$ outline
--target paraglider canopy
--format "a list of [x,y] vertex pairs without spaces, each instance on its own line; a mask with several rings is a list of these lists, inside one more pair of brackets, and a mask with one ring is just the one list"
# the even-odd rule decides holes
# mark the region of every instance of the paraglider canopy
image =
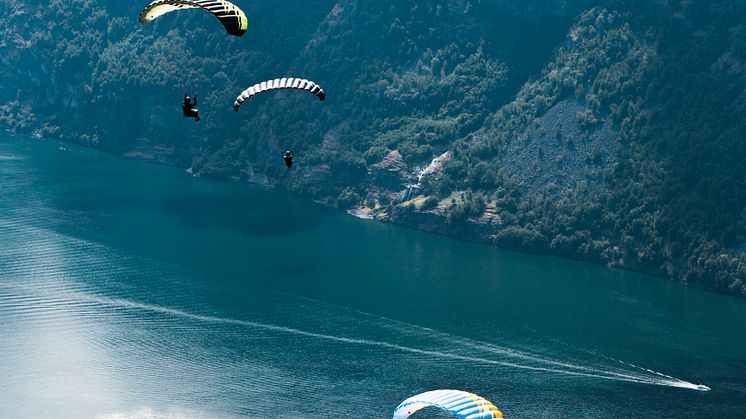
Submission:
[[245,90],[239,95],[234,103],[234,111],[238,112],[239,107],[243,104],[243,102],[260,93],[272,90],[281,89],[294,89],[307,91],[317,96],[321,102],[325,99],[325,92],[321,87],[312,81],[300,78],[277,78],[277,79],[265,81],[254,85]]
[[156,0],[149,4],[139,15],[139,21],[144,24],[150,22],[167,13],[178,10],[186,9],[199,8],[207,11],[220,20],[228,33],[235,36],[242,36],[248,28],[248,20],[243,11],[233,4],[224,0]]
[[405,419],[423,408],[432,407],[440,409],[450,413],[454,416],[460,419],[492,419],[503,418],[503,415],[495,405],[478,395],[458,390],[435,390],[422,393],[404,400],[395,410],[393,415],[393,419]]

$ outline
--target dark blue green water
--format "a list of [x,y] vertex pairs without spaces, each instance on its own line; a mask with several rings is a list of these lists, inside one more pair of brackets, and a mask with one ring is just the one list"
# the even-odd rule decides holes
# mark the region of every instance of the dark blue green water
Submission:
[[[0,143],[0,417],[160,417],[347,417],[386,418],[401,400],[420,391],[458,387],[492,399],[509,418],[564,417],[740,417],[746,410],[746,301],[707,293],[657,278],[559,259],[497,250],[398,227],[359,220],[289,195],[241,185],[198,180],[176,169],[122,159],[85,148],[1,134]],[[708,393],[689,389],[700,382],[713,388]]]

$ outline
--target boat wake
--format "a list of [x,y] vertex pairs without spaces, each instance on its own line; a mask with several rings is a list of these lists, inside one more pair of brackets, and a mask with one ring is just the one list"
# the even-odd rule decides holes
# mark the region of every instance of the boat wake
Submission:
[[[428,343],[425,347],[382,340],[325,333],[258,321],[235,319],[205,314],[194,313],[179,309],[138,302],[126,299],[102,296],[85,292],[57,290],[50,295],[41,295],[33,290],[26,300],[28,304],[43,304],[50,307],[91,305],[101,307],[107,307],[120,311],[144,311],[174,318],[214,324],[230,325],[335,342],[340,344],[373,347],[387,350],[455,361],[562,375],[678,388],[702,391],[711,390],[707,386],[693,383],[589,351],[615,362],[615,366],[593,366],[559,360],[544,356],[458,336],[419,326],[358,311],[351,311],[359,315],[357,321],[368,318],[367,327],[379,327],[414,340]],[[28,294],[29,290],[10,284],[0,283],[0,288],[7,291],[0,295],[0,311],[3,305],[3,297],[7,292]]]

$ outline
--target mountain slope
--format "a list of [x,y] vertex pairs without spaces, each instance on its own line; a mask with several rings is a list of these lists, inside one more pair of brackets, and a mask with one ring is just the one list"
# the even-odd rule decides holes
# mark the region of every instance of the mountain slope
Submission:
[[[135,19],[143,5],[102,0],[32,1],[1,0],[0,77],[0,124],[8,129],[82,142],[122,154],[190,167],[200,176],[235,179],[279,186],[361,215],[517,249],[554,254],[651,272],[740,295],[746,294],[746,172],[744,138],[746,7],[740,1],[611,1],[596,7],[589,1],[446,1],[431,5],[413,1],[319,0],[277,7],[269,3],[240,4],[250,18],[250,29],[243,38],[227,37],[211,16],[197,11],[174,13],[143,27]],[[326,102],[287,91],[254,98],[236,114],[230,109],[236,95],[251,83],[281,76],[302,76],[318,82],[329,93]],[[184,90],[199,94],[202,122],[182,118],[178,107]],[[297,165],[288,173],[279,159],[280,149],[295,149]]]

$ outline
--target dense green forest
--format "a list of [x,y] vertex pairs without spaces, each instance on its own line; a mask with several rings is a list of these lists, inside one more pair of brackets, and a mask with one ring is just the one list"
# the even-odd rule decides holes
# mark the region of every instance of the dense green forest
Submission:
[[[249,31],[241,38],[227,36],[214,18],[197,10],[169,14],[144,27],[136,21],[143,4],[102,0],[0,1],[4,12],[0,14],[0,125],[5,129],[84,143],[122,154],[191,168],[198,176],[233,179],[284,188],[365,217],[379,219],[514,249],[553,254],[649,272],[722,292],[746,295],[746,21],[745,0],[688,1],[562,1],[558,0],[395,2],[313,0],[287,4],[235,1],[250,17]],[[252,83],[276,77],[306,77],[324,86],[328,99],[321,104],[312,96],[281,92],[253,98],[237,114],[230,109],[237,94]],[[182,93],[198,93],[203,121],[184,120],[179,109]],[[287,147],[296,151],[296,165],[288,173],[278,154]]]

